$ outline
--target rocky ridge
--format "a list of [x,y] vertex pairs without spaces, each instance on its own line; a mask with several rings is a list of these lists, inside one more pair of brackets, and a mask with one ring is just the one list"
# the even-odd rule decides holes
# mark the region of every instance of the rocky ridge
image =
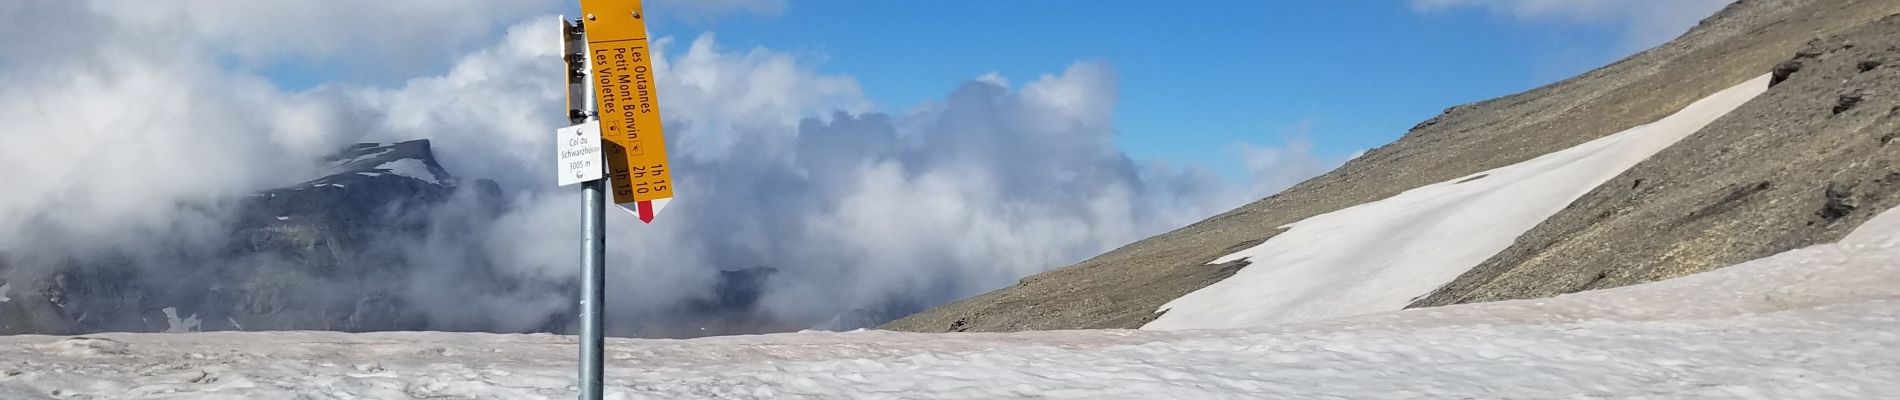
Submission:
[[1767,93],[1696,134],[1654,156],[1575,201],[1571,206],[1518,238],[1512,246],[1419,302],[1414,307],[1541,297],[1650,282],[1698,273],[1815,244],[1835,242],[1867,220],[1900,202],[1900,108],[1900,70],[1890,64],[1900,60],[1900,16],[1893,16],[1804,45],[1774,69],[1776,82]]

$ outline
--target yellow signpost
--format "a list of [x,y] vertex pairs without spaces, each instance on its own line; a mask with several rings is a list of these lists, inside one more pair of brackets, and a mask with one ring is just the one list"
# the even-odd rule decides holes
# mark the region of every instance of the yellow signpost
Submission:
[[581,0],[588,47],[587,60],[593,85],[601,133],[605,141],[608,171],[614,202],[630,208],[645,222],[651,222],[660,205],[673,197],[673,185],[666,153],[654,74],[651,64],[652,55],[640,0]]

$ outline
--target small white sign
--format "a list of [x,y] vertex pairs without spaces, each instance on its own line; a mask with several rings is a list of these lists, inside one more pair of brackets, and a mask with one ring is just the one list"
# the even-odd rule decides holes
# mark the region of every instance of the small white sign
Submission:
[[559,186],[567,186],[602,179],[604,167],[602,142],[599,131],[599,122],[595,120],[583,124],[557,129],[557,166]]

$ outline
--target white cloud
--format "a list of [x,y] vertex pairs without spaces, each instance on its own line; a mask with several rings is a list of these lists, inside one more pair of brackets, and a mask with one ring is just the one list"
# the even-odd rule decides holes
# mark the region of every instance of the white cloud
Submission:
[[1511,16],[1527,22],[1554,20],[1575,23],[1599,24],[1606,23],[1618,24],[1625,29],[1624,48],[1629,51],[1645,49],[1665,42],[1683,33],[1702,19],[1734,1],[1732,0],[1408,0],[1414,9],[1428,12],[1467,7],[1482,8],[1495,13]]
[[[1250,143],[1238,143],[1242,158],[1248,169],[1251,185],[1248,193],[1255,198],[1274,194],[1307,179],[1337,167],[1344,160],[1334,161],[1326,160],[1313,153],[1311,139],[1312,121],[1306,120],[1285,128],[1281,133],[1284,142],[1277,146],[1266,146]],[[1359,154],[1355,153],[1345,159],[1356,158]]]
[[[497,29],[519,22],[521,17],[559,12],[574,7],[572,0],[294,0],[248,1],[204,0],[142,1],[81,0],[93,18],[83,20],[89,26],[104,23],[131,31],[166,31],[175,36],[177,46],[202,46],[204,50],[257,68],[275,63],[305,64],[346,73],[371,75],[370,82],[440,70],[456,57],[495,42]],[[736,14],[778,16],[788,8],[786,0],[657,0],[647,2],[649,14],[694,22],[708,22]],[[73,13],[42,13],[24,16],[48,25],[72,20]]]
[[210,0],[132,1],[91,0],[86,3],[94,12],[122,29],[181,31],[181,45],[195,45],[251,63],[289,60],[311,64],[344,57],[347,63],[367,71],[389,71],[414,74],[441,67],[440,62],[490,42],[496,27],[515,22],[522,16],[556,12],[565,2],[553,0],[298,0],[242,1]]
[[999,86],[1007,87],[1011,85],[1008,78],[995,71],[991,71],[972,79],[978,82]]
[[[323,101],[323,93],[284,93],[256,76],[228,74],[176,40],[190,35],[176,30],[100,24],[80,29],[90,36],[86,45],[45,53],[36,40],[62,41],[52,30],[10,33],[0,47],[7,61],[0,85],[0,163],[8,189],[0,201],[0,251],[49,244],[40,240],[63,234],[85,239],[58,246],[77,249],[135,244],[142,234],[168,235],[182,215],[215,211],[178,207],[179,202],[202,202],[249,193],[258,188],[294,182],[295,177],[314,171],[310,159],[352,139],[346,135],[312,130],[349,126],[343,105]],[[23,21],[64,14],[67,20],[94,20],[97,16],[63,3],[33,2],[0,9],[0,20]],[[196,221],[189,225],[201,226],[215,221]]]
[[[79,7],[63,2],[0,3],[0,22],[32,22],[45,13],[72,13],[92,22],[84,47],[49,57],[26,57],[61,39],[8,26],[0,31],[0,161],[8,190],[0,193],[0,254],[28,264],[103,252],[220,244],[225,209],[205,205],[312,177],[316,158],[352,142],[430,138],[443,164],[460,177],[497,179],[512,202],[507,214],[491,219],[451,207],[431,215],[431,235],[379,243],[411,259],[418,296],[408,300],[444,326],[529,329],[570,307],[561,288],[574,278],[579,198],[572,190],[553,187],[550,131],[566,123],[553,16],[530,17],[495,35],[478,26],[442,26],[440,20],[496,22],[535,3],[477,12],[459,2],[405,2],[403,17],[358,19],[355,11],[318,8],[311,2],[220,7],[200,2]],[[1230,208],[1262,190],[1319,170],[1272,175],[1279,165],[1307,167],[1304,145],[1252,152],[1257,172],[1280,179],[1262,187],[1230,188],[1204,168],[1132,160],[1113,145],[1117,77],[1107,63],[1083,62],[1015,88],[995,74],[961,84],[943,99],[899,116],[874,112],[854,78],[817,72],[806,60],[768,49],[722,50],[710,34],[677,48],[674,40],[660,38],[656,69],[681,198],[651,227],[616,213],[609,227],[613,312],[637,317],[707,293],[718,270],[765,266],[780,269],[766,295],[769,310],[784,318],[814,322],[852,308],[892,306],[900,311],[974,294]],[[446,68],[386,88],[333,84],[302,92],[282,90],[248,69],[219,62],[227,55],[367,62],[343,53],[406,52],[442,36],[475,43],[451,55],[421,52],[411,62]],[[487,265],[523,284],[495,291],[466,284],[467,265]],[[727,2],[705,6],[754,12],[783,8],[783,2]],[[416,19],[417,27],[380,27]],[[664,323],[619,317],[626,324]]]
[[785,152],[759,152],[760,149],[790,151],[784,145],[796,135],[793,128],[805,117],[837,110],[860,114],[872,108],[855,80],[844,76],[818,74],[791,55],[760,48],[739,52],[728,52],[718,49],[714,35],[706,34],[692,40],[684,54],[668,56],[673,40],[661,40],[657,47],[662,51],[655,73],[663,78],[659,90],[666,99],[666,114],[670,121],[692,130],[692,135],[675,135],[671,138],[678,144],[668,155],[713,161],[726,158],[741,145],[746,145],[749,157],[791,157]]

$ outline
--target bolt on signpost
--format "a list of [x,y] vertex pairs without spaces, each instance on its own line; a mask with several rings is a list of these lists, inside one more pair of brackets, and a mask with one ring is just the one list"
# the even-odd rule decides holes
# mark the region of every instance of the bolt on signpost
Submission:
[[580,0],[584,17],[574,22],[561,16],[563,58],[566,64],[568,116],[573,126],[556,130],[558,183],[562,186],[581,184],[584,201],[582,240],[582,286],[579,303],[581,319],[579,385],[582,399],[595,400],[602,398],[604,338],[602,331],[605,265],[604,212],[607,188],[611,184],[614,202],[649,224],[673,197],[671,175],[666,156],[651,54],[640,0]]

